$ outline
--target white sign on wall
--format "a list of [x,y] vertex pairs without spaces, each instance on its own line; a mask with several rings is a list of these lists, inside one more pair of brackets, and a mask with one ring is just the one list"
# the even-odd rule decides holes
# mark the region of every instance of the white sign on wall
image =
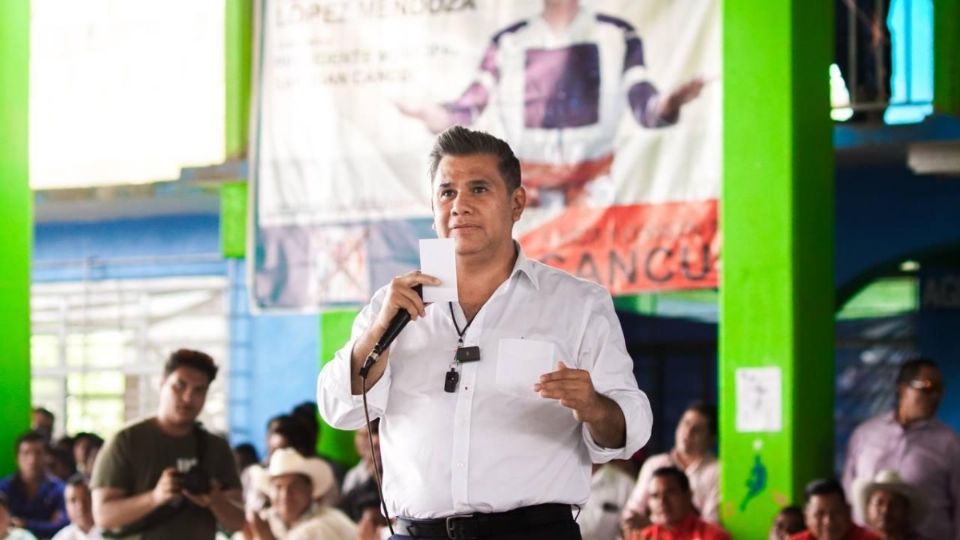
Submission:
[[781,369],[777,367],[758,367],[736,369],[736,431],[741,433],[748,432],[779,432],[782,428],[782,386]]

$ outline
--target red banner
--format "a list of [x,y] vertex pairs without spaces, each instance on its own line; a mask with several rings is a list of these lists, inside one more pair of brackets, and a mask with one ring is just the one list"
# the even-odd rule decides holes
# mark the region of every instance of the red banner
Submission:
[[717,223],[717,200],[633,205],[602,208],[568,208],[563,214],[521,237],[520,241],[527,256],[603,285],[615,295],[650,291],[716,287],[720,240]]

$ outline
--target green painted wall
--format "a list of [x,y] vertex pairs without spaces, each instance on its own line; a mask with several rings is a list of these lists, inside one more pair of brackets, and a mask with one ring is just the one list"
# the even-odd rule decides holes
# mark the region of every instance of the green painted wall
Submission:
[[934,106],[935,112],[943,114],[960,115],[960,49],[960,0],[934,0]]
[[30,309],[29,301],[31,240],[32,230],[31,194],[29,188],[28,122],[29,84],[29,0],[3,0],[0,4],[0,142],[0,232],[0,303],[0,326],[3,330],[3,337],[0,341],[0,455],[0,474],[7,474],[14,469],[14,439],[29,427],[31,403],[30,386]]
[[[721,223],[724,236],[720,302],[720,431],[722,521],[735,538],[764,538],[776,511],[784,504],[799,501],[803,485],[812,478],[831,473],[833,444],[833,167],[827,77],[832,54],[832,4],[828,2],[725,0],[723,9],[724,27],[724,182],[722,196]],[[737,432],[736,370],[754,367],[779,367],[782,381],[782,427],[779,432],[747,433]]]
[[[322,312],[320,316],[321,331],[320,336],[321,349],[320,356],[320,368],[333,358],[334,354],[349,341],[353,321],[360,310],[354,309],[341,309]],[[354,436],[352,431],[343,431],[332,428],[321,420],[320,438],[318,452],[345,464],[352,465],[358,462],[358,457],[354,444]]]
[[251,87],[252,59],[253,7],[253,0],[227,0],[226,7],[225,49],[226,53],[225,70],[226,100],[225,152],[227,160],[247,157]]
[[247,181],[225,183],[220,186],[220,238],[221,252],[224,257],[241,259],[245,257],[247,233],[247,221],[248,199]]

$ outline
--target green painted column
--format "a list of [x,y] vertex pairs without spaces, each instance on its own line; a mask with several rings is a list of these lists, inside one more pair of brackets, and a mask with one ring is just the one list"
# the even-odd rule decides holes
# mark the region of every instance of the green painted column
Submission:
[[225,152],[227,160],[243,158],[247,157],[251,89],[253,14],[253,0],[227,0],[225,22],[225,89],[226,93],[225,138]]
[[721,219],[723,239],[720,304],[720,389],[721,519],[734,538],[765,538],[773,517],[782,505],[801,501],[802,487],[812,478],[833,474],[833,239],[834,225],[832,141],[828,93],[828,69],[832,54],[833,3],[792,0],[769,1],[725,0],[723,5],[724,173]]
[[934,106],[935,112],[941,114],[960,115],[960,56],[958,52],[960,48],[960,0],[934,0]]
[[[360,310],[354,309],[325,310],[320,316],[320,323],[321,327],[320,336],[321,349],[320,356],[320,369],[333,358],[334,354],[349,341],[353,321]],[[320,423],[320,436],[318,452],[347,465],[352,465],[357,463],[359,459],[354,444],[354,432],[338,430],[328,425],[321,418]]]
[[29,187],[28,118],[30,0],[5,0],[0,3],[0,142],[0,229],[3,233],[0,242],[0,317],[3,338],[0,342],[0,435],[0,474],[6,475],[14,469],[14,439],[29,428],[31,404],[30,381],[30,267],[32,228],[31,195]]

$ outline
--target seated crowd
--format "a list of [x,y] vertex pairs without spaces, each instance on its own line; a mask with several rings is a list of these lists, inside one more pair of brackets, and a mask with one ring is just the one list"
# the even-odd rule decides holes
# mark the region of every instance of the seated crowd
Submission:
[[[34,429],[16,440],[16,472],[0,481],[0,540],[94,540],[117,534],[144,538],[231,538],[235,540],[380,539],[390,535],[382,514],[375,476],[383,470],[379,454],[378,420],[354,435],[360,462],[351,469],[316,453],[319,429],[315,404],[307,402],[269,420],[263,461],[249,442],[234,446],[231,459],[224,439],[204,431],[196,421],[217,368],[210,357],[197,351],[180,350],[166,362],[157,416],[127,426],[106,443],[95,434],[81,433],[52,442],[54,415],[42,408],[34,409]],[[842,480],[816,479],[806,486],[804,507],[786,506],[777,514],[770,529],[769,540],[960,539],[957,526],[960,467],[960,437],[934,418],[943,392],[942,374],[936,364],[923,358],[905,363],[896,380],[896,405],[894,411],[868,421],[854,432],[848,451]],[[672,450],[648,457],[636,471],[640,460],[595,465],[590,500],[575,511],[584,540],[704,540],[732,538],[720,525],[719,461],[713,451],[717,436],[716,408],[696,402],[688,407],[677,424]],[[147,465],[154,453],[178,466]],[[904,448],[909,443],[912,452],[884,452],[885,448]],[[198,518],[203,517],[206,532],[198,533]],[[205,472],[200,479],[192,477],[196,466]]]

